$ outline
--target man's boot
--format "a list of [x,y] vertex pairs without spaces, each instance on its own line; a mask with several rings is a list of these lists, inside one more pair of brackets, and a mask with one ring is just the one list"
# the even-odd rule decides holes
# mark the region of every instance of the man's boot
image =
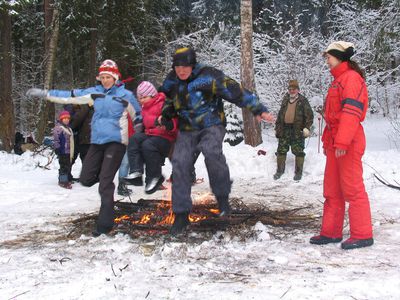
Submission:
[[273,177],[275,181],[276,180],[279,179],[283,174],[285,170],[286,155],[277,154],[277,170]]
[[297,181],[301,180],[302,176],[304,161],[304,157],[296,156],[295,159],[295,174],[293,179],[296,181]]
[[170,232],[171,235],[175,236],[185,231],[187,226],[190,225],[189,214],[190,213],[176,213],[175,216],[174,222],[171,227],[169,232]]
[[225,216],[229,216],[231,213],[231,208],[229,203],[229,199],[228,196],[219,196],[221,197],[216,197],[217,199],[219,210],[219,216],[221,217]]

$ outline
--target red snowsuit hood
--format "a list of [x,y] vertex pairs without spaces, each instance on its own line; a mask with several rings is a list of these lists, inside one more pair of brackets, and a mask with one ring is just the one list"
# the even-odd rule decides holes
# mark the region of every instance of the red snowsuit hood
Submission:
[[334,80],[329,88],[324,107],[324,117],[327,124],[322,139],[324,143],[324,148],[337,148],[346,150],[353,140],[361,125],[360,124],[365,118],[368,106],[368,91],[364,79],[355,71],[351,69],[348,62],[343,62],[331,70]]

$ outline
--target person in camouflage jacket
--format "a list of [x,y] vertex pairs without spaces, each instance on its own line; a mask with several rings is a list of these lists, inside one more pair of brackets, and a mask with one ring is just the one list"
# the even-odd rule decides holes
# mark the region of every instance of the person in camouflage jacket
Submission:
[[305,138],[310,136],[310,129],[313,123],[313,112],[307,99],[303,95],[299,93],[299,86],[297,80],[290,80],[289,83],[288,92],[284,97],[278,115],[275,126],[276,136],[279,140],[277,151],[277,170],[274,176],[275,181],[280,178],[284,172],[287,152],[288,152],[290,147],[292,152],[296,157],[295,173],[294,180],[301,180],[305,154],[304,152]]
[[228,166],[222,151],[222,145],[225,133],[226,121],[223,106],[223,99],[235,104],[240,107],[249,109],[257,118],[272,122],[273,116],[269,114],[267,108],[259,102],[257,96],[249,91],[242,88],[240,84],[227,76],[221,71],[214,68],[197,63],[195,50],[189,48],[179,48],[173,56],[173,69],[167,76],[160,89],[167,97],[159,121],[160,125],[168,127],[174,117],[178,117],[179,131],[173,154],[172,163],[173,168],[172,207],[176,218],[170,231],[173,236],[181,232],[190,224],[188,216],[192,208],[191,193],[191,172],[193,168],[193,159],[195,151],[201,151],[205,159],[211,188],[217,200],[221,217],[231,212],[228,199],[231,188],[231,183]]

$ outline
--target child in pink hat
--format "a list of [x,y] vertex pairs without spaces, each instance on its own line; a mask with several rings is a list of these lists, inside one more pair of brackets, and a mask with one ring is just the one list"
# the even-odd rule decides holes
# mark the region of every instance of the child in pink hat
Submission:
[[130,138],[128,148],[128,155],[130,167],[130,173],[125,179],[131,184],[139,186],[143,185],[143,181],[142,177],[144,169],[144,165],[146,165],[145,192],[151,194],[158,190],[164,180],[161,170],[165,160],[168,155],[172,145],[176,138],[177,130],[177,119],[172,120],[167,126],[160,126],[157,122],[162,110],[165,100],[165,95],[162,93],[158,93],[153,84],[147,81],[142,81],[137,88],[137,97],[142,107],[143,130],[138,130],[137,126],[135,134]]
[[59,186],[68,189],[72,188],[71,182],[69,180],[69,175],[71,171],[71,163],[73,158],[74,150],[74,141],[72,129],[69,126],[71,116],[68,111],[65,110],[60,112],[56,125],[53,130],[54,150],[57,155],[59,163]]

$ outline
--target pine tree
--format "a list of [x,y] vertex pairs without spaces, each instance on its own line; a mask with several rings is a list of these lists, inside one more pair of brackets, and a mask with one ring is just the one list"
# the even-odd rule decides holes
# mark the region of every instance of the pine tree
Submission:
[[244,138],[243,133],[243,122],[241,118],[240,112],[238,112],[238,109],[232,104],[230,103],[225,106],[226,122],[227,120],[226,131],[226,136],[224,142],[228,142],[231,146],[235,146],[243,141]]

